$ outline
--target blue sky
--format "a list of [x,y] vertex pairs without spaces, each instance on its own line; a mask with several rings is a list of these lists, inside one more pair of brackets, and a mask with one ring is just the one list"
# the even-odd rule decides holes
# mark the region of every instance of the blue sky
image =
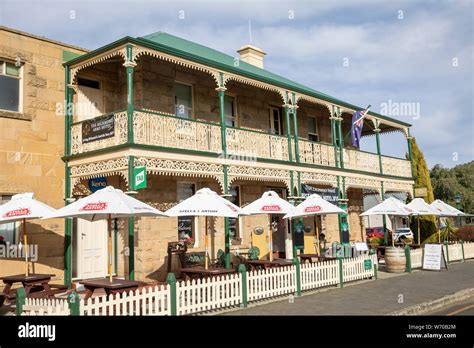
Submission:
[[[0,4],[0,24],[87,48],[93,49],[127,35],[141,36],[158,31],[165,31],[237,56],[236,50],[249,42],[249,19],[252,27],[252,43],[267,52],[265,67],[269,70],[346,101],[363,106],[371,104],[373,111],[380,112],[383,105],[407,103],[415,108],[409,116],[393,111],[390,116],[413,124],[412,131],[423,151],[430,167],[437,163],[450,167],[473,160],[474,150],[474,67],[473,42],[474,30],[472,1],[370,1],[366,0],[282,1],[90,1],[47,1],[2,0]],[[406,150],[406,142],[401,132],[381,136],[382,153],[402,157]],[[375,151],[375,137],[366,137],[362,143],[362,149]]]

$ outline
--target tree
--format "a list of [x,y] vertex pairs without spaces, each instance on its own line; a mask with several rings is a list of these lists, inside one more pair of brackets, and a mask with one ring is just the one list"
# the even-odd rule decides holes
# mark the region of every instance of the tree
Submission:
[[[426,203],[432,203],[434,200],[434,195],[428,166],[422,151],[418,146],[415,138],[413,137],[411,141],[411,146],[413,165],[413,175],[415,178],[415,188],[426,188],[427,194],[425,198]],[[421,240],[423,240],[437,231],[436,224],[436,218],[433,216],[420,216],[412,219],[411,227],[412,231],[418,231],[417,218],[420,222]]]

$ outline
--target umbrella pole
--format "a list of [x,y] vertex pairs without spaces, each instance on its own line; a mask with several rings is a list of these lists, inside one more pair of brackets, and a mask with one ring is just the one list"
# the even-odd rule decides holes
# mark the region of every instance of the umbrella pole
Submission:
[[440,218],[438,218],[438,240],[439,244],[441,244],[440,229]]
[[420,224],[419,215],[415,218],[417,219],[418,231],[418,241],[417,239],[418,244],[421,244],[420,233]]
[[269,258],[270,256],[270,261],[273,261],[273,250],[272,233],[272,226],[271,215],[269,215],[269,247],[270,253]]
[[111,282],[113,281],[112,276],[112,264],[111,260],[112,250],[112,243],[111,220],[111,216],[109,213],[108,218],[108,265],[109,281]]
[[316,241],[317,249],[316,253],[319,254],[320,254],[319,236],[318,220],[318,216],[316,215],[315,214],[314,218],[316,237]]
[[25,261],[25,275],[28,276],[29,276],[29,272],[28,257],[28,245],[27,238],[26,223],[26,219],[23,219],[23,233],[24,243]]
[[395,229],[393,217],[392,215],[390,219],[391,220],[392,234],[392,247],[394,247],[394,235]]
[[206,215],[205,220],[205,268],[207,271],[208,267],[208,218]]

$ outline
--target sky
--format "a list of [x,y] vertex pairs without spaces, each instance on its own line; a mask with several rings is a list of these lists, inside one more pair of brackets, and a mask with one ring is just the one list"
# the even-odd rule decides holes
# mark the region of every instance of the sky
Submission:
[[[122,1],[61,1],[1,0],[0,5],[0,25],[6,26],[90,49],[94,49],[127,35],[136,37],[162,31],[211,47],[238,58],[237,49],[250,42],[266,51],[265,64],[266,69],[352,104],[363,106],[372,105],[371,110],[413,124],[411,130],[423,152],[430,168],[439,163],[448,168],[474,159],[474,43],[474,1],[466,0],[449,1],[411,0],[395,1],[355,0],[269,1],[260,0],[216,1]],[[408,149],[404,134],[397,132],[380,136],[382,154],[403,157]],[[360,149],[375,152],[375,137],[364,137]]]

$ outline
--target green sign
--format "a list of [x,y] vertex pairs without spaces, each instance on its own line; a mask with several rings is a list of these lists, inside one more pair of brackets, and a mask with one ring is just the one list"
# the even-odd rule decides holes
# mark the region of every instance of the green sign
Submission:
[[370,259],[366,259],[365,261],[364,259],[364,269],[367,270],[371,270],[372,268],[372,261]]
[[146,168],[144,167],[134,168],[134,189],[141,189],[146,188],[147,184],[146,175]]

